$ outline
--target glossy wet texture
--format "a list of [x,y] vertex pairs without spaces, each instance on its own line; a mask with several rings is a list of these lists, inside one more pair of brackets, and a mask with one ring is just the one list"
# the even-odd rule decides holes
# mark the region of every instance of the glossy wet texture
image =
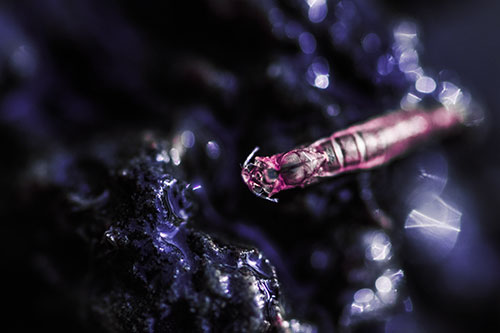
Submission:
[[[488,62],[495,48],[483,46],[485,62],[471,62],[473,50],[463,46],[451,56],[442,44],[449,38],[432,39],[448,28],[409,21],[368,1],[202,1],[122,4],[106,1],[55,1],[43,2],[12,1],[0,3],[0,69],[2,173],[2,241],[9,311],[5,319],[6,331],[129,332],[227,331],[360,332],[481,331],[488,324],[499,326],[497,312],[500,293],[498,194],[499,183],[496,133],[495,68]],[[301,189],[283,192],[278,205],[252,195],[241,180],[241,164],[256,145],[261,156],[284,152],[389,110],[434,106],[437,102],[447,105],[466,105],[475,109],[472,126],[486,115],[485,126],[441,142],[431,142],[406,158],[374,172],[351,175]],[[426,2],[420,17],[439,22],[447,17],[461,33],[461,42],[478,43],[463,23],[471,12],[450,1],[450,16],[432,2]],[[465,79],[435,65],[441,58],[456,64],[462,51],[468,54]],[[484,114],[474,101],[485,104]]]

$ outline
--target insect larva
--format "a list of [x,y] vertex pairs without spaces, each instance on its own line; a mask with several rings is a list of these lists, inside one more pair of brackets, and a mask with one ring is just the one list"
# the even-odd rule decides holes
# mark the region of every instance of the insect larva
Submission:
[[409,111],[397,111],[383,115],[335,133],[328,137],[320,139],[308,146],[294,149],[286,152],[266,157],[255,157],[255,162],[250,162],[258,147],[249,155],[242,168],[242,178],[253,193],[260,197],[273,201],[278,201],[270,197],[281,191],[296,187],[302,187],[317,182],[326,177],[331,177],[342,173],[373,168],[383,165],[417,146],[422,142],[436,135],[446,133],[463,123],[463,117],[460,113],[444,107],[440,107],[429,111],[420,109]]

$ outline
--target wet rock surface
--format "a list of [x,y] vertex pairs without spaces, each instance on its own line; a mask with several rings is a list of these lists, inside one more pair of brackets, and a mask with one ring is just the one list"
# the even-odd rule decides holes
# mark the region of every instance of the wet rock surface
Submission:
[[45,283],[55,284],[56,291],[62,282],[68,294],[61,297],[56,307],[63,306],[72,299],[82,311],[79,315],[89,320],[83,328],[110,331],[154,332],[159,331],[227,331],[236,332],[277,331],[283,329],[284,316],[280,288],[275,269],[259,250],[250,246],[239,245],[237,240],[220,239],[200,230],[203,220],[196,217],[199,204],[191,185],[182,180],[182,174],[173,163],[158,159],[162,151],[170,149],[168,143],[149,133],[123,143],[100,143],[86,148],[92,153],[61,151],[38,165],[31,172],[30,186],[37,186],[28,201],[36,204],[26,218],[36,222],[36,216],[45,215],[51,217],[41,226],[34,222],[30,229],[45,235],[43,239],[36,241],[38,270],[46,278]]

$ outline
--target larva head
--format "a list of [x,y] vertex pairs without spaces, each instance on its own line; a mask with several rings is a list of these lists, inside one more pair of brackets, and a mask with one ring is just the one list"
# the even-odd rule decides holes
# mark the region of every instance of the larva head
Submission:
[[262,158],[260,157],[256,157],[254,163],[249,163],[258,148],[256,148],[248,157],[243,165],[241,174],[244,181],[251,191],[257,196],[274,202],[279,201],[269,197],[279,191],[281,184],[279,178],[279,174],[275,167],[271,158],[267,157]]

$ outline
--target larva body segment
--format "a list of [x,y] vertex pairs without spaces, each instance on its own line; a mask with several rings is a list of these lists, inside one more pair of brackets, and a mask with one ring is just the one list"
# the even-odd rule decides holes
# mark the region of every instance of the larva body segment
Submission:
[[283,190],[296,187],[302,187],[319,181],[324,178],[338,175],[343,173],[374,168],[385,164],[417,146],[431,137],[448,132],[459,126],[463,122],[460,114],[444,107],[440,107],[429,111],[419,109],[410,111],[397,111],[380,116],[338,132],[333,133],[330,137],[320,139],[308,146],[295,149],[267,157],[256,157],[254,162],[250,163],[251,155],[247,160],[242,169],[242,177],[252,192],[261,197],[268,199],[275,194]]

